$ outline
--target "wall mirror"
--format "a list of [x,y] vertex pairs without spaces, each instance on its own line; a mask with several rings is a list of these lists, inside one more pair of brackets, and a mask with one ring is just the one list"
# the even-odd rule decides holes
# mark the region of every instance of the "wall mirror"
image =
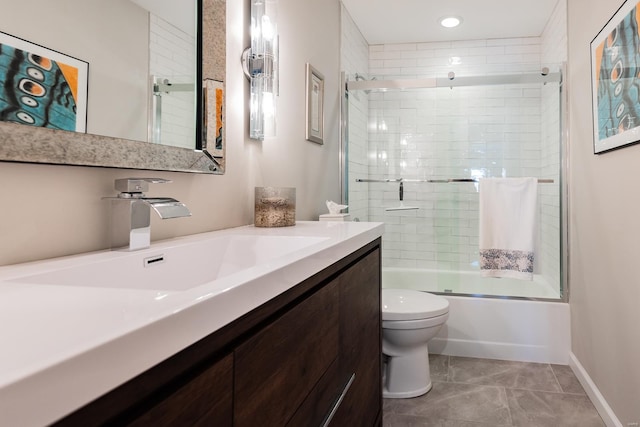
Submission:
[[[0,159],[7,161],[209,173],[224,173],[224,99],[226,28],[226,0],[57,0],[22,0],[3,12],[0,21]],[[29,25],[25,25],[24,16],[30,16]]]

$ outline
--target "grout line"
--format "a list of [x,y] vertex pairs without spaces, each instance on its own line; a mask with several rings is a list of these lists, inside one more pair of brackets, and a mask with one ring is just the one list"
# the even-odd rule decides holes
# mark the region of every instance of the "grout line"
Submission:
[[[504,388],[507,390],[513,390],[526,391],[538,393],[542,393],[559,394],[573,396],[585,396],[585,394],[579,393],[567,393],[560,391],[550,390],[531,388],[527,388],[511,386],[507,386],[502,384],[488,383],[463,382],[457,381],[445,381],[451,384],[465,385],[469,386],[482,387],[497,387]],[[436,382],[446,382],[444,381],[433,381]]]
[[512,415],[511,410],[511,406],[509,400],[509,396],[507,392],[508,388],[504,387],[504,393],[506,400],[506,404],[507,412],[509,416],[509,420],[510,426],[514,426],[513,416]]
[[551,366],[551,364],[549,364],[549,366],[553,375],[554,379],[555,379],[557,384],[558,384],[559,388],[564,395],[565,392],[562,386],[559,381],[557,376],[554,370]]
[[[509,366],[524,366],[531,365],[544,366],[551,371],[553,378],[556,382],[557,389],[553,390],[537,388],[512,386],[494,383],[454,381],[449,377],[449,370],[451,358],[453,356],[448,356],[447,382],[458,384],[464,384],[480,386],[492,386],[503,387],[506,389],[529,391],[547,393],[563,394],[579,396],[584,394],[582,393],[567,393],[562,387],[550,363],[529,362],[515,361],[504,361],[509,363],[505,365],[508,369]],[[476,358],[480,360],[494,360],[492,359],[488,359]]]
[[[451,384],[478,387],[489,387],[498,388],[513,389],[513,388],[498,384],[493,384],[471,383],[467,382],[451,381],[447,381],[447,383]],[[522,390],[526,390],[528,389],[524,389]],[[535,390],[530,390],[533,391]]]
[[580,393],[567,393],[560,391],[554,391],[535,389],[528,388],[514,387],[509,387],[508,389],[512,390],[527,391],[537,393],[542,393],[560,395],[564,395],[578,397],[580,396],[585,397],[589,397],[584,394]]

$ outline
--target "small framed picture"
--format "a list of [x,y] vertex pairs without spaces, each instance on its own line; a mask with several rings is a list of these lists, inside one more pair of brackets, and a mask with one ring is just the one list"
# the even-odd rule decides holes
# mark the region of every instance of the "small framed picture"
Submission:
[[3,121],[9,121],[34,126],[80,132],[86,132],[88,84],[88,63],[84,61],[0,31],[0,109]]
[[203,106],[204,110],[203,137],[203,148],[214,157],[223,158],[224,156],[224,82],[210,79],[204,79],[203,84],[203,95],[204,101]]
[[640,40],[638,17],[638,7],[640,3],[636,0],[627,0],[618,10],[591,42],[591,68],[594,153],[598,154],[640,142],[640,92],[637,87],[640,83],[640,69],[637,64],[640,63],[640,54],[638,47]]
[[323,144],[324,114],[323,108],[324,98],[324,76],[307,62],[306,67],[306,139],[319,144]]

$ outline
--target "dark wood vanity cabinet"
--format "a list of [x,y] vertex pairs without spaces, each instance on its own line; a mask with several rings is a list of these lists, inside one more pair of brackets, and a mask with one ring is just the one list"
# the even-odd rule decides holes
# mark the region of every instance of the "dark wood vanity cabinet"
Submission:
[[341,421],[338,425],[357,427],[375,425],[379,413],[374,408],[380,408],[382,403],[381,378],[381,335],[380,268],[379,251],[374,251],[349,268],[337,278],[340,295],[340,361],[342,378],[355,375],[352,383],[334,418]]
[[381,368],[380,263],[380,238],[223,328],[60,421],[58,425],[207,426],[343,426],[380,426],[382,414]]

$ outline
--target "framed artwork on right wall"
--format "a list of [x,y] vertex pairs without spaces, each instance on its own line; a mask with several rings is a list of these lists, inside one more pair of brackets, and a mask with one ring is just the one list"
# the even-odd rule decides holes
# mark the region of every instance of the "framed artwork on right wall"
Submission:
[[618,10],[591,42],[591,65],[594,153],[598,154],[640,142],[640,61],[639,0],[627,0]]

